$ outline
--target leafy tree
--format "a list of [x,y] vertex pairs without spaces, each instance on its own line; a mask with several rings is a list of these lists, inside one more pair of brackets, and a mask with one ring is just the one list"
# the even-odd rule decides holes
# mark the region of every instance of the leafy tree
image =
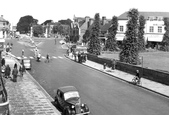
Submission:
[[127,25],[127,29],[125,33],[125,37],[127,37],[123,40],[122,49],[122,50],[119,55],[119,58],[121,62],[124,62],[132,64],[137,64],[138,56],[138,38],[137,40],[138,34],[138,16],[139,14],[137,9],[132,9],[128,11],[127,15],[129,19]]
[[17,24],[17,28],[16,26],[17,31],[19,31],[21,33],[28,33],[30,31],[32,24],[37,24],[38,21],[31,16],[27,15],[28,16],[21,17],[18,23]]
[[86,30],[84,35],[83,36],[83,43],[87,43],[89,40],[90,35],[90,31],[88,30]]
[[110,50],[111,51],[117,51],[117,42],[115,37],[117,33],[118,27],[118,20],[116,16],[115,15],[112,19],[110,28],[108,30],[108,34],[109,32],[108,37],[108,38],[106,42],[105,48]]
[[145,46],[144,33],[145,24],[146,20],[145,20],[144,16],[140,15],[139,18],[139,22],[138,35],[138,50],[141,51],[145,50]]
[[48,23],[52,23],[54,21],[52,20],[47,20],[40,25],[47,25]]
[[165,32],[164,36],[163,34],[163,39],[161,44],[162,46],[162,50],[167,51],[169,51],[169,18],[164,18]]
[[100,55],[101,47],[100,40],[98,39],[100,30],[100,17],[99,13],[96,13],[95,15],[95,19],[93,24],[95,25],[92,27],[91,35],[90,33],[90,38],[87,50],[89,53],[97,55]]
[[68,25],[71,26],[72,20],[68,19],[66,20],[59,20],[58,22],[64,25]]
[[37,37],[40,37],[38,36],[43,34],[43,29],[42,25],[37,25],[33,26],[33,35]]

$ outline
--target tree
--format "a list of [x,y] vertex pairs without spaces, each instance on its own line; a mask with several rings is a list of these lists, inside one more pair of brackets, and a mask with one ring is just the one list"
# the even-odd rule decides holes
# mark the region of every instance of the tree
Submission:
[[21,33],[28,33],[30,31],[32,24],[35,24],[39,21],[35,19],[31,16],[27,15],[28,16],[21,17],[18,23],[17,24],[17,28],[16,26],[17,31],[19,31]]
[[106,42],[105,48],[110,50],[111,51],[117,51],[117,42],[115,37],[117,33],[118,27],[118,20],[116,16],[115,15],[112,19],[110,28],[108,30],[108,38]]
[[100,55],[101,47],[100,40],[98,39],[100,30],[100,17],[99,13],[96,13],[95,15],[95,19],[93,24],[95,25],[92,27],[92,29],[89,42],[87,50],[89,53],[97,55]]
[[83,36],[83,43],[87,43],[89,40],[90,35],[90,31],[88,30],[86,30],[84,35]]
[[33,26],[33,35],[37,37],[40,37],[38,36],[43,34],[43,29],[42,25],[37,25]]
[[72,20],[68,19],[66,20],[59,20],[58,22],[64,25],[68,25],[71,26]]
[[140,15],[139,18],[139,22],[138,35],[138,50],[141,51],[145,50],[145,46],[144,33],[145,24],[146,20],[145,20],[144,16]]
[[162,46],[162,50],[167,51],[169,51],[169,18],[164,18],[165,32],[164,36],[163,34],[163,39],[161,44]]
[[40,25],[47,25],[48,23],[52,23],[54,21],[52,20],[47,20]]
[[125,62],[131,64],[137,64],[138,56],[138,32],[137,34],[138,30],[138,16],[139,14],[137,9],[132,9],[128,11],[127,15],[129,19],[127,25],[127,29],[125,33],[125,39],[123,40],[122,49],[122,50],[119,55],[119,58],[121,62]]

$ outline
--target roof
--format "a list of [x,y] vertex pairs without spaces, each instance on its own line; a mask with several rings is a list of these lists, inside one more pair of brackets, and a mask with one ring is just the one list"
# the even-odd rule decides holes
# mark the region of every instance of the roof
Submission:
[[85,20],[83,20],[79,22],[79,27],[81,27],[85,22]]
[[[142,15],[146,18],[144,19],[148,19],[148,17],[153,16],[157,17],[160,16],[165,17],[169,17],[169,12],[139,12],[139,15]],[[128,18],[127,17],[127,13],[129,12],[125,12],[119,16],[118,19],[121,20],[127,20]]]
[[66,92],[73,91],[77,91],[77,89],[73,86],[63,86],[65,87],[61,87],[57,89],[64,93]]
[[101,27],[101,31],[106,31],[110,28],[111,24],[112,23],[107,23]]
[[2,17],[0,17],[0,21],[8,21],[6,20]]

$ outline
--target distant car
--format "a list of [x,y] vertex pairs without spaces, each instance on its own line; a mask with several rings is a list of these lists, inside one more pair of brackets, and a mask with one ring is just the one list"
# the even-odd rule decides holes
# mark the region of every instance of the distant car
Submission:
[[31,65],[31,60],[29,59],[23,59],[23,64],[24,62],[25,69],[30,69],[31,71],[32,63]]
[[79,93],[75,87],[73,86],[63,86],[65,87],[58,88],[55,98],[55,102],[54,100],[55,105],[63,114],[64,115],[88,115],[90,112],[88,106],[85,104],[81,103],[81,99],[80,98]]

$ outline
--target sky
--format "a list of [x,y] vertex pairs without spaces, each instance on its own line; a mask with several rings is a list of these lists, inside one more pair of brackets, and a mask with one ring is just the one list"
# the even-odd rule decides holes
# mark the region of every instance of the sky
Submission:
[[108,19],[112,19],[113,16],[118,16],[125,12],[131,10],[129,9],[135,8],[139,10],[137,11],[142,11],[163,12],[169,12],[168,1],[166,0],[154,1],[156,0],[0,0],[0,15],[3,15],[4,19],[8,20],[12,25],[16,25],[19,21],[20,18],[27,15],[31,15],[33,18],[37,19],[39,24],[40,24],[47,20],[54,20],[52,21],[56,22],[59,20],[66,19],[70,18],[69,19],[73,20],[74,15],[77,17],[83,17],[88,16],[92,18],[93,18],[96,13],[100,13],[100,19],[103,15],[104,16]]

